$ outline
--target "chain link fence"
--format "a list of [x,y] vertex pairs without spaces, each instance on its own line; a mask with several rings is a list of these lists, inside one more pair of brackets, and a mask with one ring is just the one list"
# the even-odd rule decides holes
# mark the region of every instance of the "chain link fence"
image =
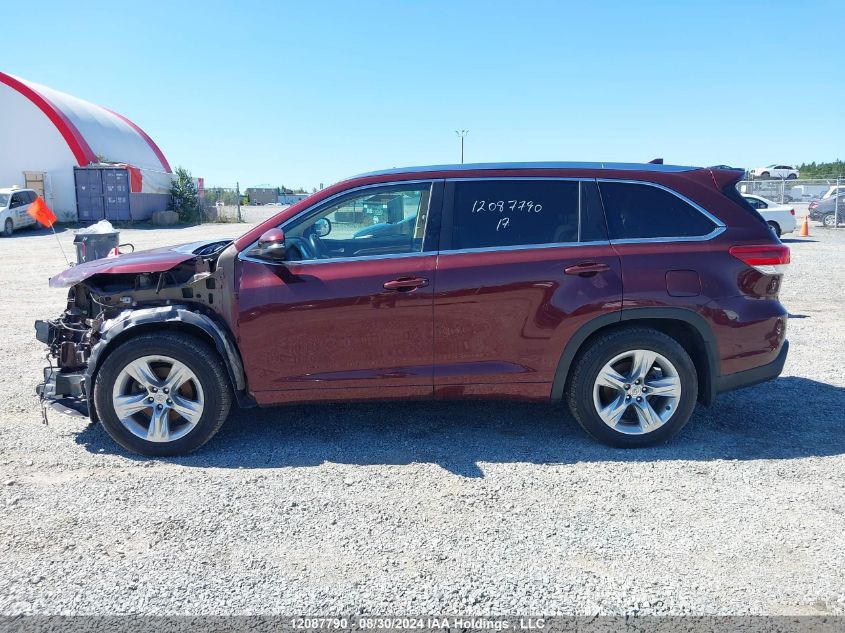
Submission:
[[241,206],[242,200],[239,187],[203,187],[199,189],[200,221],[204,223],[217,222],[221,223],[232,222],[243,222],[243,216]]
[[819,222],[824,226],[833,228],[845,225],[845,178],[828,178],[824,179],[758,179],[741,181],[737,187],[741,194],[757,196],[776,203],[794,206],[797,216],[809,216],[809,219]]

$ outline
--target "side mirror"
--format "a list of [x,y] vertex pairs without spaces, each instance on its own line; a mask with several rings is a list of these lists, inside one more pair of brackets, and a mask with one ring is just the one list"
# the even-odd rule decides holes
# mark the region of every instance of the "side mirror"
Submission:
[[250,251],[249,255],[260,258],[277,261],[283,261],[286,257],[285,235],[281,229],[273,228],[261,235],[256,246]]
[[314,222],[313,227],[313,231],[316,236],[321,238],[326,236],[331,232],[332,228],[331,221],[326,218],[320,218]]

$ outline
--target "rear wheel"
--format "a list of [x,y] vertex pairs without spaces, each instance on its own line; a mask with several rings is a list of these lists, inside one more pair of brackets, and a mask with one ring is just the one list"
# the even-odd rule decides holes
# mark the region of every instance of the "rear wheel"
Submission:
[[7,218],[4,224],[3,237],[10,237],[13,233],[14,227],[13,222],[11,218]]
[[576,361],[567,389],[567,400],[574,417],[591,436],[609,445],[625,448],[650,446],[667,440],[677,433],[687,422],[695,406],[698,390],[697,374],[690,356],[677,341],[659,331],[645,328],[632,328],[599,336]]
[[777,223],[772,221],[768,221],[767,223],[772,230],[776,235],[779,239],[781,236],[781,231],[780,227]]
[[202,342],[189,336],[163,333],[142,335],[121,344],[105,360],[97,375],[94,392],[97,411],[105,429],[113,439],[126,449],[146,455],[161,456],[184,454],[197,449],[213,437],[225,421],[231,404],[231,391],[224,367],[215,351]]
[[793,173],[791,173],[787,176],[787,180],[793,180],[797,179],[797,175]]
[[823,226],[830,228],[835,227],[836,221],[835,214],[831,213],[832,214],[827,214],[823,216],[822,221]]

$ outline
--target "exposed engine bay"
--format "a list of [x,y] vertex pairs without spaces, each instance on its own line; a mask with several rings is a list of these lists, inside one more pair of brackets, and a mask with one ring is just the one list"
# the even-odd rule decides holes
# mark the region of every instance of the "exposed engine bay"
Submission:
[[[231,286],[223,283],[226,274],[232,275],[234,252],[231,239],[209,242],[128,255],[110,260],[98,260],[70,268],[51,280],[52,287],[70,285],[66,310],[58,318],[35,321],[36,338],[48,346],[48,366],[44,368],[44,381],[37,390],[42,399],[55,403],[60,410],[72,409],[87,416],[96,366],[111,341],[122,336],[130,336],[134,326],[165,322],[188,322],[204,331],[229,361],[238,355],[230,336]],[[164,270],[156,270],[171,262],[176,264]],[[236,370],[240,365],[236,357]]]

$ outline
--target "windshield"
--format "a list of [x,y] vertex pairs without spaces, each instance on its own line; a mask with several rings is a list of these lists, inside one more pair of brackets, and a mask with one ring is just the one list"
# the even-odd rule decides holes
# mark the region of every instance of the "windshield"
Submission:
[[7,206],[9,201],[10,195],[11,194],[4,193],[0,193],[0,208],[3,208]]

